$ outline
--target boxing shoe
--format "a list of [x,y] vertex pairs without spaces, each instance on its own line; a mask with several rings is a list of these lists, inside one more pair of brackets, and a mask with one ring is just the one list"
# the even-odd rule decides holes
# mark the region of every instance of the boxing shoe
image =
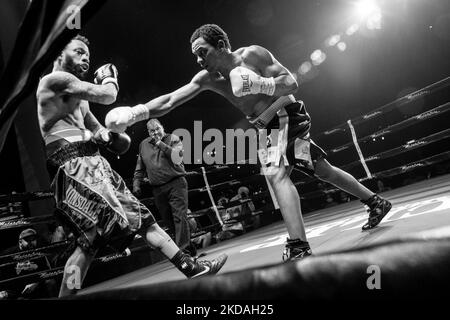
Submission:
[[197,263],[196,270],[193,271],[191,275],[188,276],[188,278],[194,278],[201,277],[203,276],[216,274],[223,266],[226,262],[228,257],[226,254],[221,255],[215,259],[209,260],[197,260],[196,263]]
[[223,266],[226,263],[228,256],[225,254],[220,255],[218,258],[210,260],[201,260],[195,259],[189,255],[180,250],[171,260],[172,263],[188,278],[195,278],[210,275],[216,274]]
[[282,257],[283,261],[287,262],[296,260],[300,260],[312,255],[312,251],[310,247],[308,242],[303,241],[299,239],[294,239],[292,240],[288,238],[283,253]]
[[392,203],[384,199],[375,194],[366,201],[361,200],[361,202],[367,206],[367,211],[369,215],[367,223],[363,225],[362,230],[365,231],[373,228],[378,225],[390,210],[392,207]]

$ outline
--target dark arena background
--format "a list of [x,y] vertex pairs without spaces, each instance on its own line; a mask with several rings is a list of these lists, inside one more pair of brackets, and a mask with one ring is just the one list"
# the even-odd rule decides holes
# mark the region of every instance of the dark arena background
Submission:
[[[163,311],[172,316],[207,311],[188,307],[212,305],[209,317],[220,314],[219,301],[234,301],[237,307],[256,301],[268,313],[270,301],[307,300],[364,300],[361,304],[379,305],[379,300],[438,300],[449,296],[450,276],[450,0],[195,0],[189,1],[147,0],[0,0],[0,300],[57,299],[66,260],[75,247],[73,237],[55,218],[55,205],[47,171],[44,144],[38,125],[36,91],[40,78],[51,71],[53,61],[77,33],[89,38],[90,68],[85,81],[93,82],[96,68],[110,62],[117,66],[120,91],[113,105],[90,104],[90,109],[103,125],[108,111],[119,106],[133,106],[170,92],[188,83],[200,69],[191,50],[190,36],[195,29],[205,23],[219,24],[227,33],[233,50],[255,44],[268,49],[292,74],[299,86],[294,98],[304,101],[312,121],[311,138],[325,150],[331,163],[350,173],[364,185],[392,203],[392,208],[377,227],[364,231],[360,229],[369,217],[365,207],[357,198],[298,170],[292,171],[291,178],[300,196],[307,237],[314,255],[297,261],[283,262],[282,255],[288,233],[278,206],[265,178],[249,152],[235,155],[233,160],[210,164],[196,157],[195,146],[212,157],[225,150],[207,149],[211,141],[201,136],[186,152],[193,159],[185,164],[187,174],[191,235],[202,259],[213,259],[225,252],[229,258],[218,274],[187,280],[159,251],[152,248],[138,235],[122,253],[107,246],[98,251],[79,292],[63,299],[74,300],[172,300]],[[226,135],[226,129],[252,128],[244,115],[220,95],[205,91],[159,119],[168,133],[184,128],[194,138],[195,125],[201,123],[201,134],[211,129]],[[132,140],[129,150],[120,157],[100,148],[100,153],[123,178],[131,191],[139,144],[148,134],[144,120],[125,130]],[[155,205],[150,184],[143,184],[139,200],[150,209],[161,226],[169,231]],[[30,228],[36,230],[38,246],[22,252],[18,247],[19,233]],[[45,281],[47,289],[27,297],[26,286]],[[79,8],[75,17],[69,9],[71,5]],[[280,307],[275,303],[274,316],[281,314]]]

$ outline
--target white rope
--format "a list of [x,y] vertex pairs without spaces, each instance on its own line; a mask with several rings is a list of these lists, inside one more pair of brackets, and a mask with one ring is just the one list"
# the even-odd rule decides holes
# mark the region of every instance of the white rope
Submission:
[[347,124],[348,124],[351,131],[352,137],[352,139],[358,154],[362,165],[366,173],[367,177],[368,178],[372,178],[371,172],[367,166],[365,159],[362,153],[359,145],[357,139],[355,131],[353,126],[350,119],[349,121],[348,119]]
[[216,206],[214,199],[212,195],[210,187],[206,174],[205,168],[203,167],[201,167],[204,180],[207,192],[208,192],[209,197],[212,204],[213,209],[219,222],[222,227],[224,224]]

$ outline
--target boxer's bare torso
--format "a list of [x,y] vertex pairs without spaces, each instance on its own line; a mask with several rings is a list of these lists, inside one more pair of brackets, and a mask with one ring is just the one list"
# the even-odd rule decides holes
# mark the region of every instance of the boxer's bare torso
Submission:
[[256,117],[261,113],[279,97],[260,94],[237,97],[233,94],[229,74],[231,70],[237,67],[244,67],[251,70],[263,77],[277,77],[281,75],[290,75],[290,72],[278,62],[268,50],[262,47],[254,45],[240,48],[230,53],[228,57],[222,60],[210,58],[209,57],[212,46],[201,37],[192,43],[192,53],[197,56],[199,63],[204,69],[194,77],[194,81],[198,81],[203,89],[211,90],[223,96],[232,104],[247,116],[252,117]]
[[[209,66],[204,66],[205,69],[201,71],[194,77],[193,81],[198,81],[203,89],[210,90],[219,94],[226,98],[229,102],[249,117],[256,117],[261,113],[279,97],[260,94],[237,97],[233,94],[229,74],[232,69],[239,66],[247,68],[264,77],[274,77],[290,74],[288,70],[281,65],[266,49],[258,46],[250,46],[237,49],[237,50],[231,53],[232,59],[218,67],[219,72],[208,72]],[[207,50],[208,43],[201,42],[194,47],[194,53],[198,55],[202,55],[202,50]]]
[[[37,92],[38,112],[38,116],[41,133],[44,138],[53,132],[56,132],[67,129],[86,129],[84,122],[84,117],[89,109],[89,105],[87,101],[75,98],[63,91],[57,89],[61,86],[57,77],[55,77],[54,72],[42,78],[39,84]],[[65,77],[65,72],[57,71],[61,77]]]
[[36,94],[38,105],[38,119],[41,132],[46,144],[58,139],[63,138],[70,142],[79,141],[86,141],[91,139],[94,131],[95,132],[100,128],[100,124],[90,110],[88,101],[81,98],[85,95],[87,99],[90,92],[73,93],[70,88],[75,83],[84,83],[73,75],[67,72],[61,71],[55,71],[41,78]]
[[[261,95],[250,95],[242,97],[237,97],[233,94],[231,86],[230,79],[226,78],[219,74],[211,74],[204,70],[202,70],[196,75],[204,79],[203,81],[206,83],[210,90],[219,94],[228,100],[231,104],[237,108],[247,116],[252,117],[256,117],[261,113],[279,97],[272,96]],[[259,74],[261,73],[256,68],[245,63],[243,63],[238,66],[243,66]]]

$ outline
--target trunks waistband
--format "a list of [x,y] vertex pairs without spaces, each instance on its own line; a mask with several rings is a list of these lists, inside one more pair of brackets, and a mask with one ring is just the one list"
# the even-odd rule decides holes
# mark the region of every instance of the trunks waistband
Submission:
[[77,141],[79,142],[68,143],[61,146],[54,152],[48,157],[47,161],[49,165],[58,167],[62,165],[68,161],[80,157],[87,156],[100,155],[97,144],[91,141]]
[[292,94],[287,96],[283,96],[279,98],[274,102],[265,110],[261,114],[255,118],[251,118],[247,117],[250,122],[258,129],[264,129],[274,117],[276,113],[284,107],[297,101]]

